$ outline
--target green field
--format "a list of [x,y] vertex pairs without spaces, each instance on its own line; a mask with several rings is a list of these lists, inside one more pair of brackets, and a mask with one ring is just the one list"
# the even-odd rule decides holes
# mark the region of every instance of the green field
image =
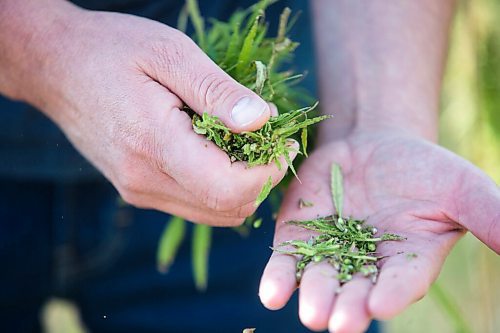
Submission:
[[[500,184],[500,1],[495,0],[460,1],[452,33],[449,58],[443,89],[440,134],[441,144],[476,164]],[[500,258],[469,234],[458,243],[449,257],[437,282],[440,290],[444,291],[452,301],[451,305],[443,306],[434,291],[387,325],[388,333],[438,332],[442,333],[463,332],[486,333],[500,332]]]

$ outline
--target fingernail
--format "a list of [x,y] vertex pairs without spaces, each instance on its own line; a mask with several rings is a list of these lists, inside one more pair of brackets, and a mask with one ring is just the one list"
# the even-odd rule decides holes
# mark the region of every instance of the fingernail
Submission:
[[231,117],[235,124],[240,126],[244,126],[248,125],[252,123],[262,116],[262,115],[268,107],[267,103],[259,98],[252,98],[247,96],[240,99],[234,106],[231,112]]

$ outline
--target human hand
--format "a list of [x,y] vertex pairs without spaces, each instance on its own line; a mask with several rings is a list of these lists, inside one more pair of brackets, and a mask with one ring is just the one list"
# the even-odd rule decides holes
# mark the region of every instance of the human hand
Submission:
[[214,225],[237,225],[254,212],[254,202],[266,180],[271,176],[275,185],[284,175],[288,164],[282,160],[283,169],[279,170],[274,164],[247,169],[243,162],[231,163],[227,155],[210,142],[193,132],[190,118],[182,109],[184,102],[197,113],[207,112],[217,116],[235,132],[259,129],[270,117],[270,107],[253,92],[237,83],[217,66],[184,34],[158,22],[123,14],[85,11],[61,1],[45,0],[40,2],[29,1],[30,10],[19,10],[17,24],[25,24],[30,36],[28,51],[18,50],[22,57],[15,63],[15,44],[8,59],[19,69],[4,90],[10,97],[26,101],[40,108],[60,126],[77,149],[99,169],[114,185],[126,201],[136,206],[157,209],[183,217],[192,221]]
[[[367,329],[371,318],[390,319],[425,295],[430,285],[437,277],[444,261],[451,248],[467,229],[496,252],[500,254],[500,193],[497,186],[475,166],[441,147],[424,140],[404,134],[389,134],[383,132],[353,134],[344,139],[322,145],[304,163],[298,173],[302,183],[295,181],[288,190],[277,220],[274,247],[287,240],[298,239],[307,240],[313,233],[283,222],[291,220],[303,220],[332,214],[333,206],[330,191],[330,169],[333,162],[342,165],[344,177],[344,215],[362,219],[367,218],[367,223],[376,227],[380,233],[389,231],[408,238],[404,241],[382,243],[377,247],[379,255],[388,257],[381,261],[379,278],[374,286],[369,279],[357,276],[343,286],[338,295],[339,282],[334,278],[336,271],[327,263],[313,264],[305,269],[300,283],[299,300],[299,316],[304,325],[313,330],[321,330],[327,327],[333,332],[361,332]],[[268,309],[278,309],[284,306],[296,288],[295,269],[296,257],[274,252],[262,276],[259,294],[262,302]],[[313,207],[299,209],[298,203],[301,198],[314,203]]]

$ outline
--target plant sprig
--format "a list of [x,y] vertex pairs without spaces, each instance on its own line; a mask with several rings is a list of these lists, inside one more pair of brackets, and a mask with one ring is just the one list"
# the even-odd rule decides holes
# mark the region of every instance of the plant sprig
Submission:
[[375,283],[378,273],[377,262],[384,257],[377,254],[377,244],[383,241],[399,241],[405,239],[397,234],[385,233],[378,237],[374,237],[379,231],[374,227],[366,224],[364,220],[342,217],[343,195],[343,179],[340,167],[334,163],[331,170],[331,192],[334,203],[337,210],[337,214],[304,221],[289,221],[288,224],[295,225],[316,232],[317,236],[312,236],[308,241],[296,240],[285,241],[272,250],[282,253],[302,256],[296,265],[296,277],[299,282],[305,269],[309,263],[326,261],[333,266],[338,273],[337,278],[342,284],[351,280],[354,274],[359,273],[370,278]]
[[[184,109],[192,116],[193,129],[196,133],[203,135],[228,154],[231,161],[244,161],[250,167],[275,163],[280,169],[282,157],[296,176],[290,156],[291,152],[306,155],[308,132],[309,127],[330,116],[312,116],[317,103],[297,86],[303,75],[286,68],[285,63],[291,60],[298,43],[291,40],[287,35],[298,16],[291,17],[291,10],[287,8],[282,12],[276,37],[269,37],[268,26],[265,20],[265,9],[276,0],[262,0],[247,9],[234,12],[226,23],[212,18],[207,21],[202,17],[196,0],[186,0],[186,5],[179,17],[179,28],[184,31],[190,21],[194,29],[195,34],[193,38],[206,54],[235,80],[258,94],[263,100],[275,104],[279,115],[270,119],[262,128],[254,132],[233,133],[217,117],[204,113],[200,116],[191,111],[187,105]],[[209,241],[211,236],[209,227],[204,226],[195,228],[192,238],[193,270],[197,288],[201,290],[206,289],[207,281]],[[159,267],[166,269],[171,263],[180,243],[180,223],[174,226],[166,228],[158,248]],[[269,179],[264,185],[255,204],[261,204],[272,191],[272,183]],[[290,144],[289,138],[294,138],[302,144],[302,150],[298,151],[296,147]],[[253,225],[257,228],[260,223],[257,219]],[[306,104],[313,105],[301,109]]]
[[204,28],[204,21],[200,14],[195,0],[188,0],[188,12],[196,32],[195,37],[201,48],[222,68],[238,82],[260,95],[265,101],[273,103],[277,106],[279,115],[270,119],[260,130],[234,134],[216,117],[205,113],[200,116],[193,113],[193,129],[197,133],[205,136],[229,155],[231,161],[246,161],[249,167],[268,164],[274,162],[281,168],[280,157],[284,157],[294,174],[296,174],[292,164],[288,157],[294,149],[287,140],[300,132],[302,153],[307,156],[307,128],[331,116],[310,117],[317,104],[299,109],[300,101],[308,98],[294,86],[303,76],[290,70],[282,70],[285,61],[290,60],[298,44],[289,39],[286,34],[291,27],[290,19],[291,11],[288,7],[282,12],[276,37],[268,37],[268,26],[264,19],[267,7],[274,1],[262,0],[246,10],[240,10],[233,14],[227,23],[212,19],[212,27],[206,32]]
[[[295,170],[289,158],[290,153],[296,150],[288,139],[300,131],[329,117],[330,116],[319,116],[312,118],[308,118],[307,114],[314,110],[317,104],[313,106],[281,114],[272,118],[264,124],[262,128],[254,132],[233,133],[216,117],[205,113],[201,116],[193,115],[193,128],[196,133],[205,135],[207,139],[213,142],[224,151],[228,154],[232,162],[239,161],[246,161],[249,167],[260,165],[265,165],[274,162],[281,169],[280,157],[284,157],[293,173],[295,174]],[[306,146],[302,145],[304,154]]]

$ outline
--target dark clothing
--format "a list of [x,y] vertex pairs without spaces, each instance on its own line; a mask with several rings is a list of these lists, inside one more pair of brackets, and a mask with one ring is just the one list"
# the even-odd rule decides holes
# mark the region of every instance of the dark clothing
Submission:
[[268,246],[272,244],[273,228],[269,209],[266,205],[260,211],[265,220],[262,227],[252,231],[249,237],[243,237],[230,228],[214,228],[213,246],[210,258],[210,270],[208,290],[200,295],[194,288],[191,274],[190,247],[189,240],[190,232],[168,274],[163,275],[156,272],[155,259],[156,246],[167,219],[165,214],[120,205],[112,185],[101,182],[81,182],[77,184],[66,184],[50,182],[29,182],[3,181],[0,187],[0,259],[3,268],[0,277],[0,326],[2,332],[39,332],[38,323],[39,307],[51,295],[69,298],[77,303],[87,326],[92,332],[121,333],[196,333],[200,332],[229,333],[239,332],[248,327],[257,327],[257,332],[268,333],[309,332],[298,321],[296,296],[282,311],[268,311],[260,303],[257,293],[260,276],[271,251]]
[[[283,311],[271,312],[260,305],[257,293],[260,276],[271,251],[273,224],[268,209],[260,210],[265,219],[262,229],[253,230],[248,238],[243,238],[231,229],[215,229],[211,254],[209,284],[206,294],[199,294],[193,287],[188,236],[169,273],[163,276],[156,271],[156,249],[160,235],[168,218],[166,214],[119,205],[117,192],[69,143],[60,130],[44,116],[30,106],[0,98],[0,260],[2,267],[0,278],[0,329],[5,332],[39,332],[39,307],[52,295],[73,299],[82,311],[83,320],[92,332],[120,333],[175,332],[239,332],[248,327],[256,327],[258,332],[286,333],[308,331],[298,322],[296,297]],[[75,0],[76,4],[89,9],[125,12],[147,17],[175,26],[182,0]],[[304,9],[300,24],[294,29],[295,39],[302,43],[297,52],[296,67],[298,71],[309,70],[312,74],[312,46],[306,4],[305,0],[289,4],[293,9]],[[252,1],[210,1],[200,0],[203,15],[225,19],[235,8],[248,6]],[[268,17],[276,18],[287,1],[282,1],[269,10]],[[314,76],[310,74],[303,83],[314,91]],[[276,31],[276,22],[272,22],[271,31]]]

